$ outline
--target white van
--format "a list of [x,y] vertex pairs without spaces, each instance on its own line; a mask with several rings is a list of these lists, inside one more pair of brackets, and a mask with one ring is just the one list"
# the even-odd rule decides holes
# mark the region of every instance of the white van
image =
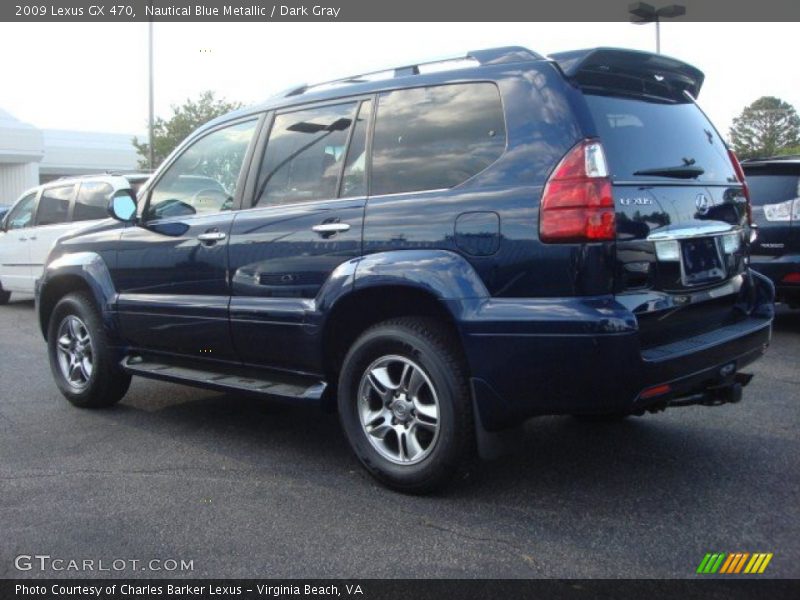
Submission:
[[112,194],[119,189],[132,189],[136,192],[150,175],[137,173],[122,175],[110,174],[59,179],[36,187],[24,193],[6,214],[0,227],[0,304],[7,303],[12,292],[33,294],[35,282],[41,275],[45,261],[52,245],[60,236],[78,231],[94,221],[108,218],[107,207]]

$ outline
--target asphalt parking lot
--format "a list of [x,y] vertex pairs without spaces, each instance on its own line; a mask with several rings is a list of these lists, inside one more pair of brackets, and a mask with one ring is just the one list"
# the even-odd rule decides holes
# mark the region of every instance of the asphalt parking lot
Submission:
[[32,300],[16,298],[0,314],[0,577],[39,576],[87,576],[93,573],[16,571],[15,556],[41,554],[65,559],[192,560],[191,573],[124,571],[119,576],[274,577],[604,577],[653,578],[692,576],[705,552],[771,552],[775,555],[764,576],[800,578],[800,311],[780,310],[768,357],[752,367],[756,375],[741,404],[713,408],[691,407],[605,425],[579,423],[569,418],[541,418],[527,424],[523,451],[481,467],[446,493],[430,497],[409,497],[384,490],[362,472],[347,447],[335,415],[247,398],[136,379],[123,403],[110,410],[92,411],[73,409],[52,384],[44,344],[35,321]]

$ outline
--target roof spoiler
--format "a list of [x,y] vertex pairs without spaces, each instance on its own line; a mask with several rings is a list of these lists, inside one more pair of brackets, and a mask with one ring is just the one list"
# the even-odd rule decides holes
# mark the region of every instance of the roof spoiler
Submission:
[[676,59],[646,52],[615,48],[597,48],[556,53],[549,56],[559,67],[566,77],[574,81],[583,88],[594,89],[655,98],[682,101],[686,100],[684,92],[688,92],[692,98],[697,98],[704,80],[704,74],[699,69]]

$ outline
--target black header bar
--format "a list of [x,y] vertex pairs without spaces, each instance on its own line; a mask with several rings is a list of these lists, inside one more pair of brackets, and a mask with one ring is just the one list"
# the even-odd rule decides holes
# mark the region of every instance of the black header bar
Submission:
[[[0,4],[0,21],[51,22],[225,22],[315,21],[376,22],[520,22],[589,21],[605,22],[628,21],[634,16],[630,12],[634,3],[628,0],[487,0],[482,2],[450,0],[295,0],[232,0],[3,0]],[[707,22],[733,22],[800,21],[800,2],[793,0],[651,0],[650,4],[656,8],[677,3],[686,8],[685,14],[671,18],[664,16],[661,20]],[[729,40],[738,51],[748,51],[747,40]]]

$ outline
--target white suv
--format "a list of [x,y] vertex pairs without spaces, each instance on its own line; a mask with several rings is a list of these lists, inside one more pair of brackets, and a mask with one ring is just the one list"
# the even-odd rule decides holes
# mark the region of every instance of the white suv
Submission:
[[53,243],[62,235],[79,231],[93,221],[108,218],[107,207],[112,194],[119,189],[138,189],[150,175],[137,173],[122,175],[110,174],[59,179],[36,187],[24,193],[6,214],[0,227],[0,304],[7,303],[12,292],[33,293],[35,282],[41,275],[46,258]]

